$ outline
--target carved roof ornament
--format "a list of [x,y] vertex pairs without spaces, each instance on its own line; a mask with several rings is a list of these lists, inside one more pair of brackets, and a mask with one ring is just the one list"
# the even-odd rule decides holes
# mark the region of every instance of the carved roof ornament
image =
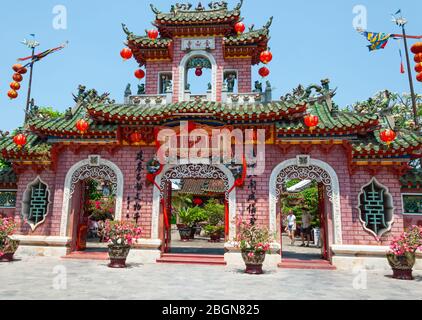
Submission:
[[272,16],[263,28],[268,30],[271,26],[273,22],[273,18],[275,17]]
[[331,91],[329,84],[330,83],[329,79],[325,79],[321,80],[321,85],[312,84],[305,88],[304,86],[300,85],[295,89],[293,89],[292,93],[289,93],[279,99],[285,102],[291,102],[298,103],[302,101],[315,102],[327,102],[330,108],[332,106],[331,99],[335,94],[337,89]]
[[126,24],[122,23],[122,28],[126,35],[128,36],[132,36],[133,34],[133,33],[129,31],[128,26],[127,28]]
[[244,2],[244,0],[240,0],[240,1],[234,9],[235,11],[239,11],[242,7]]
[[199,2],[197,7],[194,9],[197,11],[205,11],[206,10],[204,6],[203,6],[201,2]]
[[211,10],[218,10],[227,9],[228,7],[228,2],[224,1],[219,1],[221,2],[210,2],[209,5],[208,5]]
[[187,4],[180,3],[176,3],[176,5],[174,6],[172,6],[172,11],[170,12],[177,13],[179,11],[190,11],[193,6],[191,3],[185,3]]
[[162,13],[161,11],[154,6],[155,5],[151,3],[150,6],[154,14],[155,13],[157,15]]
[[97,94],[99,93],[94,89],[86,90],[86,86],[80,85],[78,87],[78,91],[77,95],[73,94],[74,100],[76,103],[81,104],[87,103],[90,104],[99,103],[108,104],[112,104],[116,101],[109,98],[110,93],[104,93],[101,95]]

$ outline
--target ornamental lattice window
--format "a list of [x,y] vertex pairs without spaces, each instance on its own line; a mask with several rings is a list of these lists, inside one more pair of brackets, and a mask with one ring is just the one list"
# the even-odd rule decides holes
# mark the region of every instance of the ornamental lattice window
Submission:
[[359,195],[359,204],[358,208],[360,212],[360,219],[365,229],[373,234],[378,238],[390,230],[394,219],[394,212],[393,199],[388,190],[388,188],[382,185],[374,178],[373,178],[370,183],[361,188],[361,192]]
[[26,222],[31,226],[32,230],[35,230],[38,226],[44,222],[48,213],[50,201],[50,192],[47,185],[39,177],[35,181],[29,184],[24,194],[23,201],[23,215]]

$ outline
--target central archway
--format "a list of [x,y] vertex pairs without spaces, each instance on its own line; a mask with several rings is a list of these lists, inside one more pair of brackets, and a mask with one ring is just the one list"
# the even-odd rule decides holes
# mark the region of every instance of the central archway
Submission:
[[165,165],[160,175],[157,176],[155,182],[162,189],[154,188],[153,201],[153,205],[151,233],[153,239],[159,239],[159,224],[161,200],[163,196],[161,189],[164,190],[165,184],[172,179],[196,178],[209,179],[220,179],[224,180],[226,195],[226,201],[228,201],[229,207],[229,221],[225,223],[229,223],[229,239],[233,239],[236,234],[236,227],[234,222],[236,215],[236,192],[234,191],[229,194],[228,192],[230,187],[234,185],[235,181],[233,174],[226,166],[222,165],[190,164],[184,165]]
[[270,213],[270,229],[272,233],[277,233],[277,204],[280,198],[281,185],[289,180],[297,178],[314,180],[325,185],[328,198],[332,205],[333,226],[334,230],[333,235],[333,244],[342,244],[342,239],[340,191],[339,179],[334,169],[327,163],[319,160],[313,159],[308,156],[298,156],[297,159],[286,160],[280,164],[273,170],[270,181],[269,205]]

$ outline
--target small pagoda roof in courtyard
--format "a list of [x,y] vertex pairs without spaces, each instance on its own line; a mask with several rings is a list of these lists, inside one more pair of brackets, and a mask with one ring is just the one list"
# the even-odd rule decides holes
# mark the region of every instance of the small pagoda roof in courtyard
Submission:
[[203,196],[220,194],[224,194],[226,191],[225,183],[224,180],[208,179],[183,179],[181,189],[177,191],[177,193],[198,196]]

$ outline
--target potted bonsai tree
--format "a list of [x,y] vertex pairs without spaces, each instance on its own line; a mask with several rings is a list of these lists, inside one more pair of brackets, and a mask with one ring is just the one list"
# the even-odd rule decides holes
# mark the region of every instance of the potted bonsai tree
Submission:
[[129,253],[132,245],[136,240],[140,238],[141,234],[141,228],[129,222],[111,221],[107,220],[104,227],[103,231],[105,240],[110,243],[109,246],[110,268],[126,268],[126,260]]
[[399,237],[393,240],[390,247],[390,251],[387,255],[388,261],[393,271],[393,278],[403,280],[413,280],[412,271],[416,261],[416,251],[422,249],[422,227],[414,226],[405,232]]
[[9,262],[13,261],[13,257],[19,246],[19,241],[10,238],[14,233],[16,229],[16,225],[13,218],[4,218],[0,217],[0,262]]
[[211,199],[206,204],[204,208],[205,211],[208,216],[207,224],[204,229],[206,233],[210,238],[210,242],[220,242],[220,241],[224,234],[224,209],[225,211],[224,205],[220,204],[217,200]]
[[251,274],[258,275],[263,273],[263,264],[266,258],[266,254],[271,252],[271,248],[270,245],[271,241],[271,237],[268,229],[249,224],[243,223],[240,226],[240,232],[238,238],[236,242],[241,251],[242,257],[246,265],[245,273]]

